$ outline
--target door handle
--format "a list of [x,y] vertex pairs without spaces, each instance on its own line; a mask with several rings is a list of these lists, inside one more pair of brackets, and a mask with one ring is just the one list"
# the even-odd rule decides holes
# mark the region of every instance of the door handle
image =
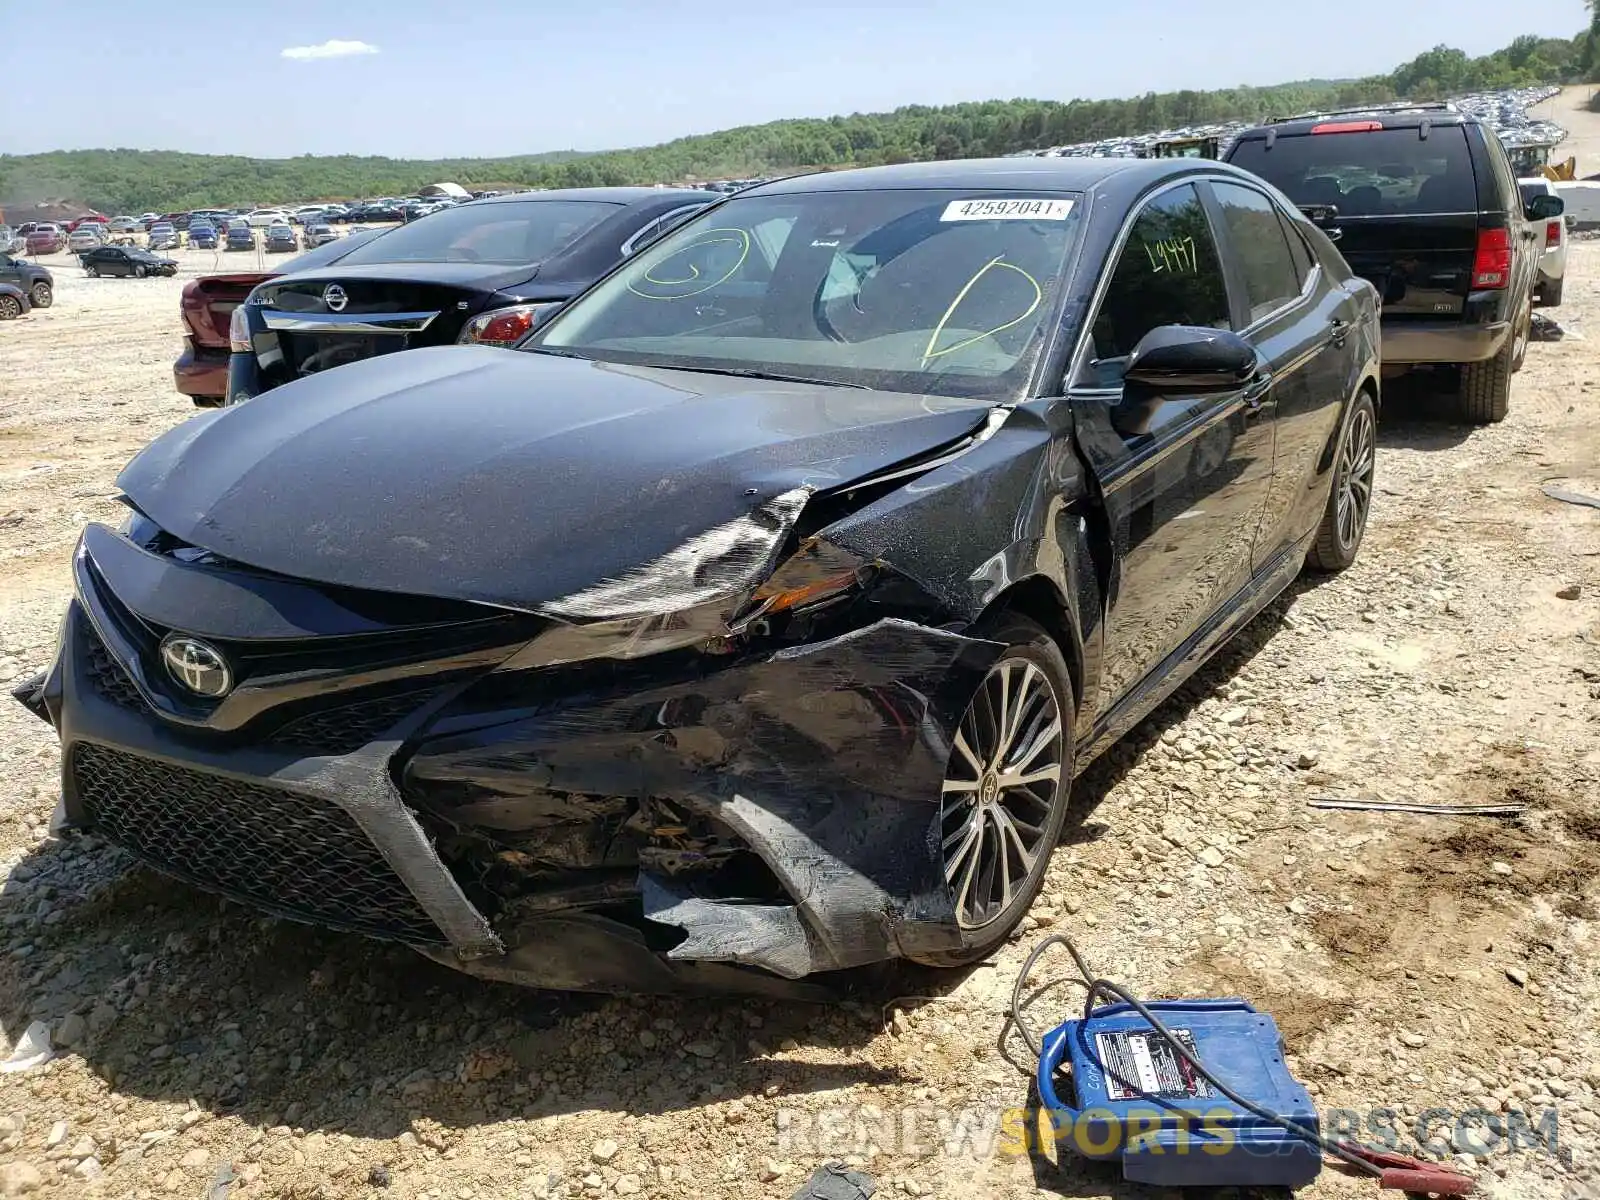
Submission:
[[1330,323],[1330,344],[1335,347],[1342,347],[1347,339],[1350,331],[1350,324],[1344,320],[1336,319]]
[[1243,389],[1242,396],[1247,408],[1247,416],[1259,413],[1262,407],[1262,399],[1271,388],[1273,381],[1271,374],[1260,374],[1248,385]]

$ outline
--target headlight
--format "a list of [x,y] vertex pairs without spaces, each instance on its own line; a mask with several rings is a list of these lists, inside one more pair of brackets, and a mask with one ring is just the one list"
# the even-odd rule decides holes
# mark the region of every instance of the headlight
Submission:
[[511,346],[538,327],[561,306],[561,302],[544,302],[515,305],[494,309],[471,318],[465,323],[458,338],[459,343]]

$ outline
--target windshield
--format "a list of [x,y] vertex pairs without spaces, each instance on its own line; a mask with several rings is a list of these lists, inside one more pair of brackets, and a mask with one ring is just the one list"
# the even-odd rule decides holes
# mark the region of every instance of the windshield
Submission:
[[620,206],[607,202],[561,200],[516,202],[446,208],[389,233],[381,242],[353,252],[344,261],[350,264],[404,262],[436,262],[521,264],[539,262],[562,249],[601,220],[616,213]]
[[1334,205],[1342,216],[1377,216],[1476,212],[1476,183],[1465,133],[1461,126],[1434,126],[1425,141],[1414,127],[1365,132],[1280,136],[1271,143],[1258,137],[1238,142],[1228,161],[1255,173],[1279,188],[1297,205]]
[[1065,260],[1078,232],[1079,211],[1069,195],[929,190],[835,191],[736,198],[672,231],[551,320],[526,346],[619,363],[788,375],[889,390],[997,398],[1017,392],[1039,352]]

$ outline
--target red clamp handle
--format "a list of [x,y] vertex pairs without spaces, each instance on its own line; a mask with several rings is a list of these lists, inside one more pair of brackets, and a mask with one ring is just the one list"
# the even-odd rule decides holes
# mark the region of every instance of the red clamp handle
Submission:
[[1380,1188],[1438,1196],[1463,1196],[1473,1193],[1476,1184],[1472,1177],[1447,1169],[1429,1166],[1423,1166],[1418,1169],[1396,1168],[1384,1169],[1379,1179]]

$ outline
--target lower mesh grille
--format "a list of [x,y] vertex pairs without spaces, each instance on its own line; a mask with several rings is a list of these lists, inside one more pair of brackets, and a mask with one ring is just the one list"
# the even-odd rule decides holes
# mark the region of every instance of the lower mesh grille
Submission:
[[85,668],[91,683],[97,693],[114,703],[125,707],[134,708],[143,707],[143,698],[124,670],[114,659],[97,634],[85,624],[82,641],[85,658]]
[[272,744],[294,747],[307,752],[322,755],[336,755],[354,752],[386,732],[436,694],[436,689],[388,696],[317,711],[289,722],[271,736]]
[[68,766],[79,798],[92,824],[113,842],[161,870],[193,884],[290,919],[407,943],[445,944],[447,940],[350,815],[330,802],[194,771],[86,743],[74,746]]

